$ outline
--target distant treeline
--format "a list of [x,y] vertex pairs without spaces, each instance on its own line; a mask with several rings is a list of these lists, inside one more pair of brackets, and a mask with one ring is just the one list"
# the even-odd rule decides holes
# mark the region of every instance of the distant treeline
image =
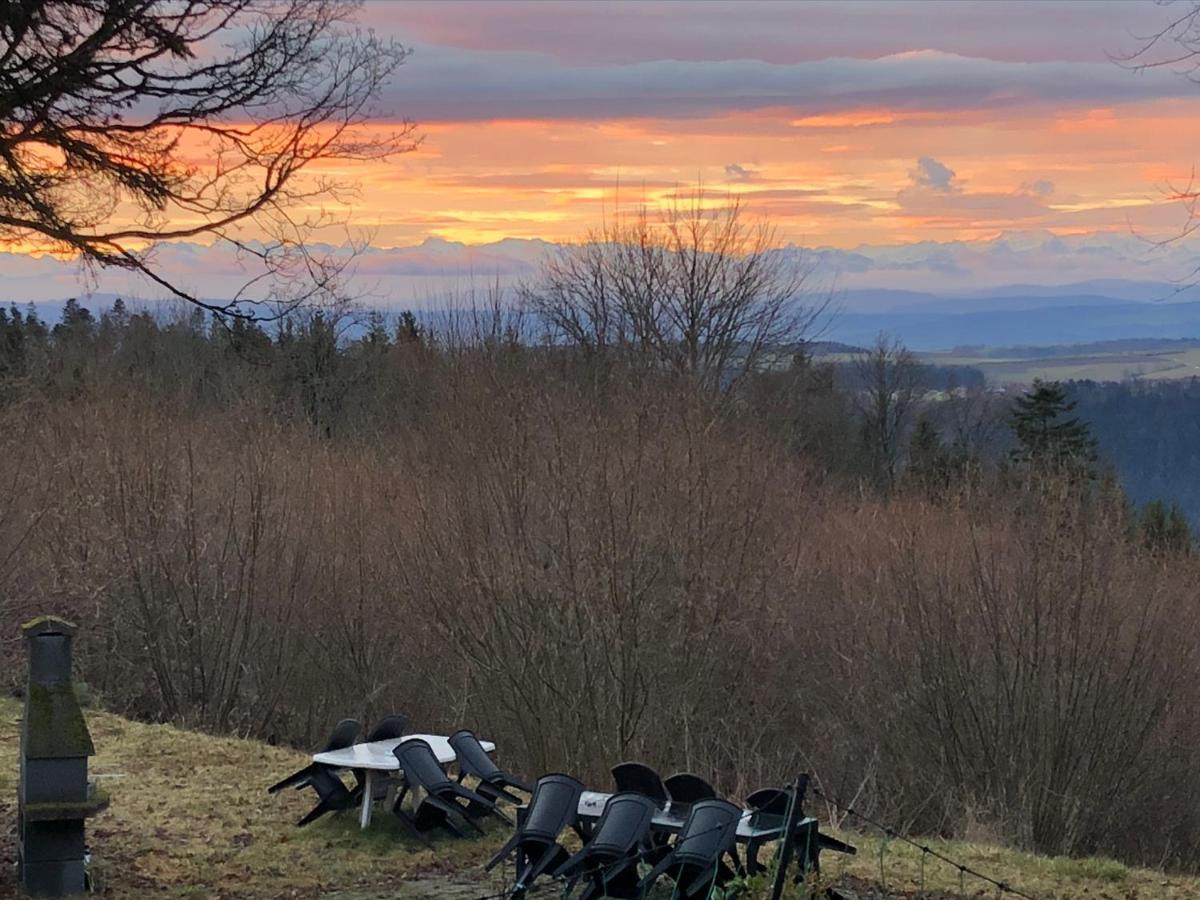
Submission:
[[1200,340],[1193,338],[1127,338],[1123,339],[1071,344],[1004,346],[964,346],[954,348],[951,353],[995,359],[1017,358],[1022,359],[1038,359],[1083,356],[1087,355],[1141,352],[1168,351],[1200,347]]
[[[222,403],[250,392],[270,396],[270,408],[281,421],[306,421],[329,436],[365,425],[376,431],[395,409],[397,360],[483,334],[491,341],[531,342],[532,328],[521,315],[495,308],[460,310],[421,319],[406,311],[387,318],[377,312],[304,313],[265,323],[213,317],[200,310],[160,308],[130,312],[120,299],[97,316],[72,299],[52,326],[42,320],[35,306],[0,308],[0,390],[10,395],[21,386],[61,397],[116,381],[141,384],[159,395],[202,405]],[[1090,425],[1099,443],[1099,457],[1115,467],[1131,499],[1140,505],[1157,499],[1180,504],[1192,521],[1200,524],[1200,380],[1123,383],[1073,382],[1067,392],[1079,404],[1075,414]],[[790,363],[760,373],[743,393],[754,402],[769,396],[763,421],[778,419],[783,384],[795,415],[803,408],[804,426],[790,438],[825,470],[840,477],[869,477],[875,451],[863,437],[856,399],[865,392],[870,375],[856,360],[871,352],[867,348],[818,342],[791,348]],[[941,439],[980,460],[1004,461],[1012,445],[1005,422],[1010,401],[987,390],[984,374],[972,366],[919,364],[913,359],[912,406],[898,423],[897,457],[906,457],[908,438],[920,419],[927,419]],[[920,402],[930,391],[953,392],[955,396]],[[1070,348],[1041,348],[1052,355]]]
[[1076,414],[1087,423],[1098,440],[1102,456],[1115,467],[1130,498],[1138,504],[1159,500],[1178,503],[1193,524],[1200,524],[1200,379],[1190,378],[1183,380],[1121,383],[1071,382],[1068,392],[1077,402]]

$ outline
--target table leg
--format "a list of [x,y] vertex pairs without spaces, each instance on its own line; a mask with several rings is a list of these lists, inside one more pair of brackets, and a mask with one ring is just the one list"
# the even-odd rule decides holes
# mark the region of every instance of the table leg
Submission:
[[397,793],[397,783],[395,778],[389,778],[388,783],[385,800],[385,810],[390,811],[394,809]]
[[365,829],[369,826],[371,815],[373,791],[373,769],[366,769],[363,790],[363,797],[362,806],[360,814],[360,828]]

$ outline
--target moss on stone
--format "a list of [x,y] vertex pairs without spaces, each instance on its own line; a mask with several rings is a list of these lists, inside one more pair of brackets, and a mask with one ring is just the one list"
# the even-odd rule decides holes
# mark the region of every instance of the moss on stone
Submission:
[[23,632],[27,633],[46,630],[60,630],[73,635],[77,630],[77,626],[73,623],[60,617],[52,615],[42,615],[28,621],[21,626]]
[[109,794],[101,789],[90,791],[88,797],[83,800],[28,803],[21,806],[20,813],[24,820],[29,822],[70,820],[89,817],[97,814],[107,808],[110,802]]
[[48,685],[29,683],[26,704],[26,751],[30,757],[47,759],[80,757],[94,755],[95,749],[81,709],[71,685]]

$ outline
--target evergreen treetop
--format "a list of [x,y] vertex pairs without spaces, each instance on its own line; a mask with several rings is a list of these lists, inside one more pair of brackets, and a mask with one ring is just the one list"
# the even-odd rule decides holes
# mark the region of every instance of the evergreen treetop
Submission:
[[1096,441],[1087,425],[1077,418],[1069,416],[1077,404],[1067,399],[1066,392],[1060,383],[1035,380],[1033,389],[1017,399],[1010,420],[1010,426],[1019,444],[1012,452],[1014,462],[1036,468],[1050,468],[1057,469],[1077,465],[1087,467],[1096,461]]

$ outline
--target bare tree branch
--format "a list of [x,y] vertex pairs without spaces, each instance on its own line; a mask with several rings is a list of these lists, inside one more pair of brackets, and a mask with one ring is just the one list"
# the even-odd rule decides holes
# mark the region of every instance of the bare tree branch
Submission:
[[[346,186],[306,172],[315,162],[381,159],[414,148],[413,124],[405,120],[374,134],[361,127],[375,116],[378,91],[410,51],[348,24],[358,5],[343,0],[0,0],[0,246],[32,243],[81,258],[86,265],[136,270],[177,297],[224,315],[263,319],[259,311],[328,300],[346,263],[309,251],[305,238],[332,221],[320,207],[323,199],[339,199]],[[153,248],[158,242],[209,236],[245,249],[251,244],[234,234],[240,228],[262,237],[255,254],[263,272],[252,279],[266,294],[252,300],[245,291],[223,304],[200,299],[153,266]]]
[[673,201],[654,222],[645,208],[630,220],[618,219],[547,259],[538,277],[520,290],[524,302],[547,323],[556,339],[565,340],[593,353],[628,352],[716,389],[727,388],[766,362],[768,356],[802,340],[827,305],[812,302],[807,290],[808,268],[803,258],[776,250],[774,230],[765,225],[746,223],[736,197],[714,207],[699,189]]

